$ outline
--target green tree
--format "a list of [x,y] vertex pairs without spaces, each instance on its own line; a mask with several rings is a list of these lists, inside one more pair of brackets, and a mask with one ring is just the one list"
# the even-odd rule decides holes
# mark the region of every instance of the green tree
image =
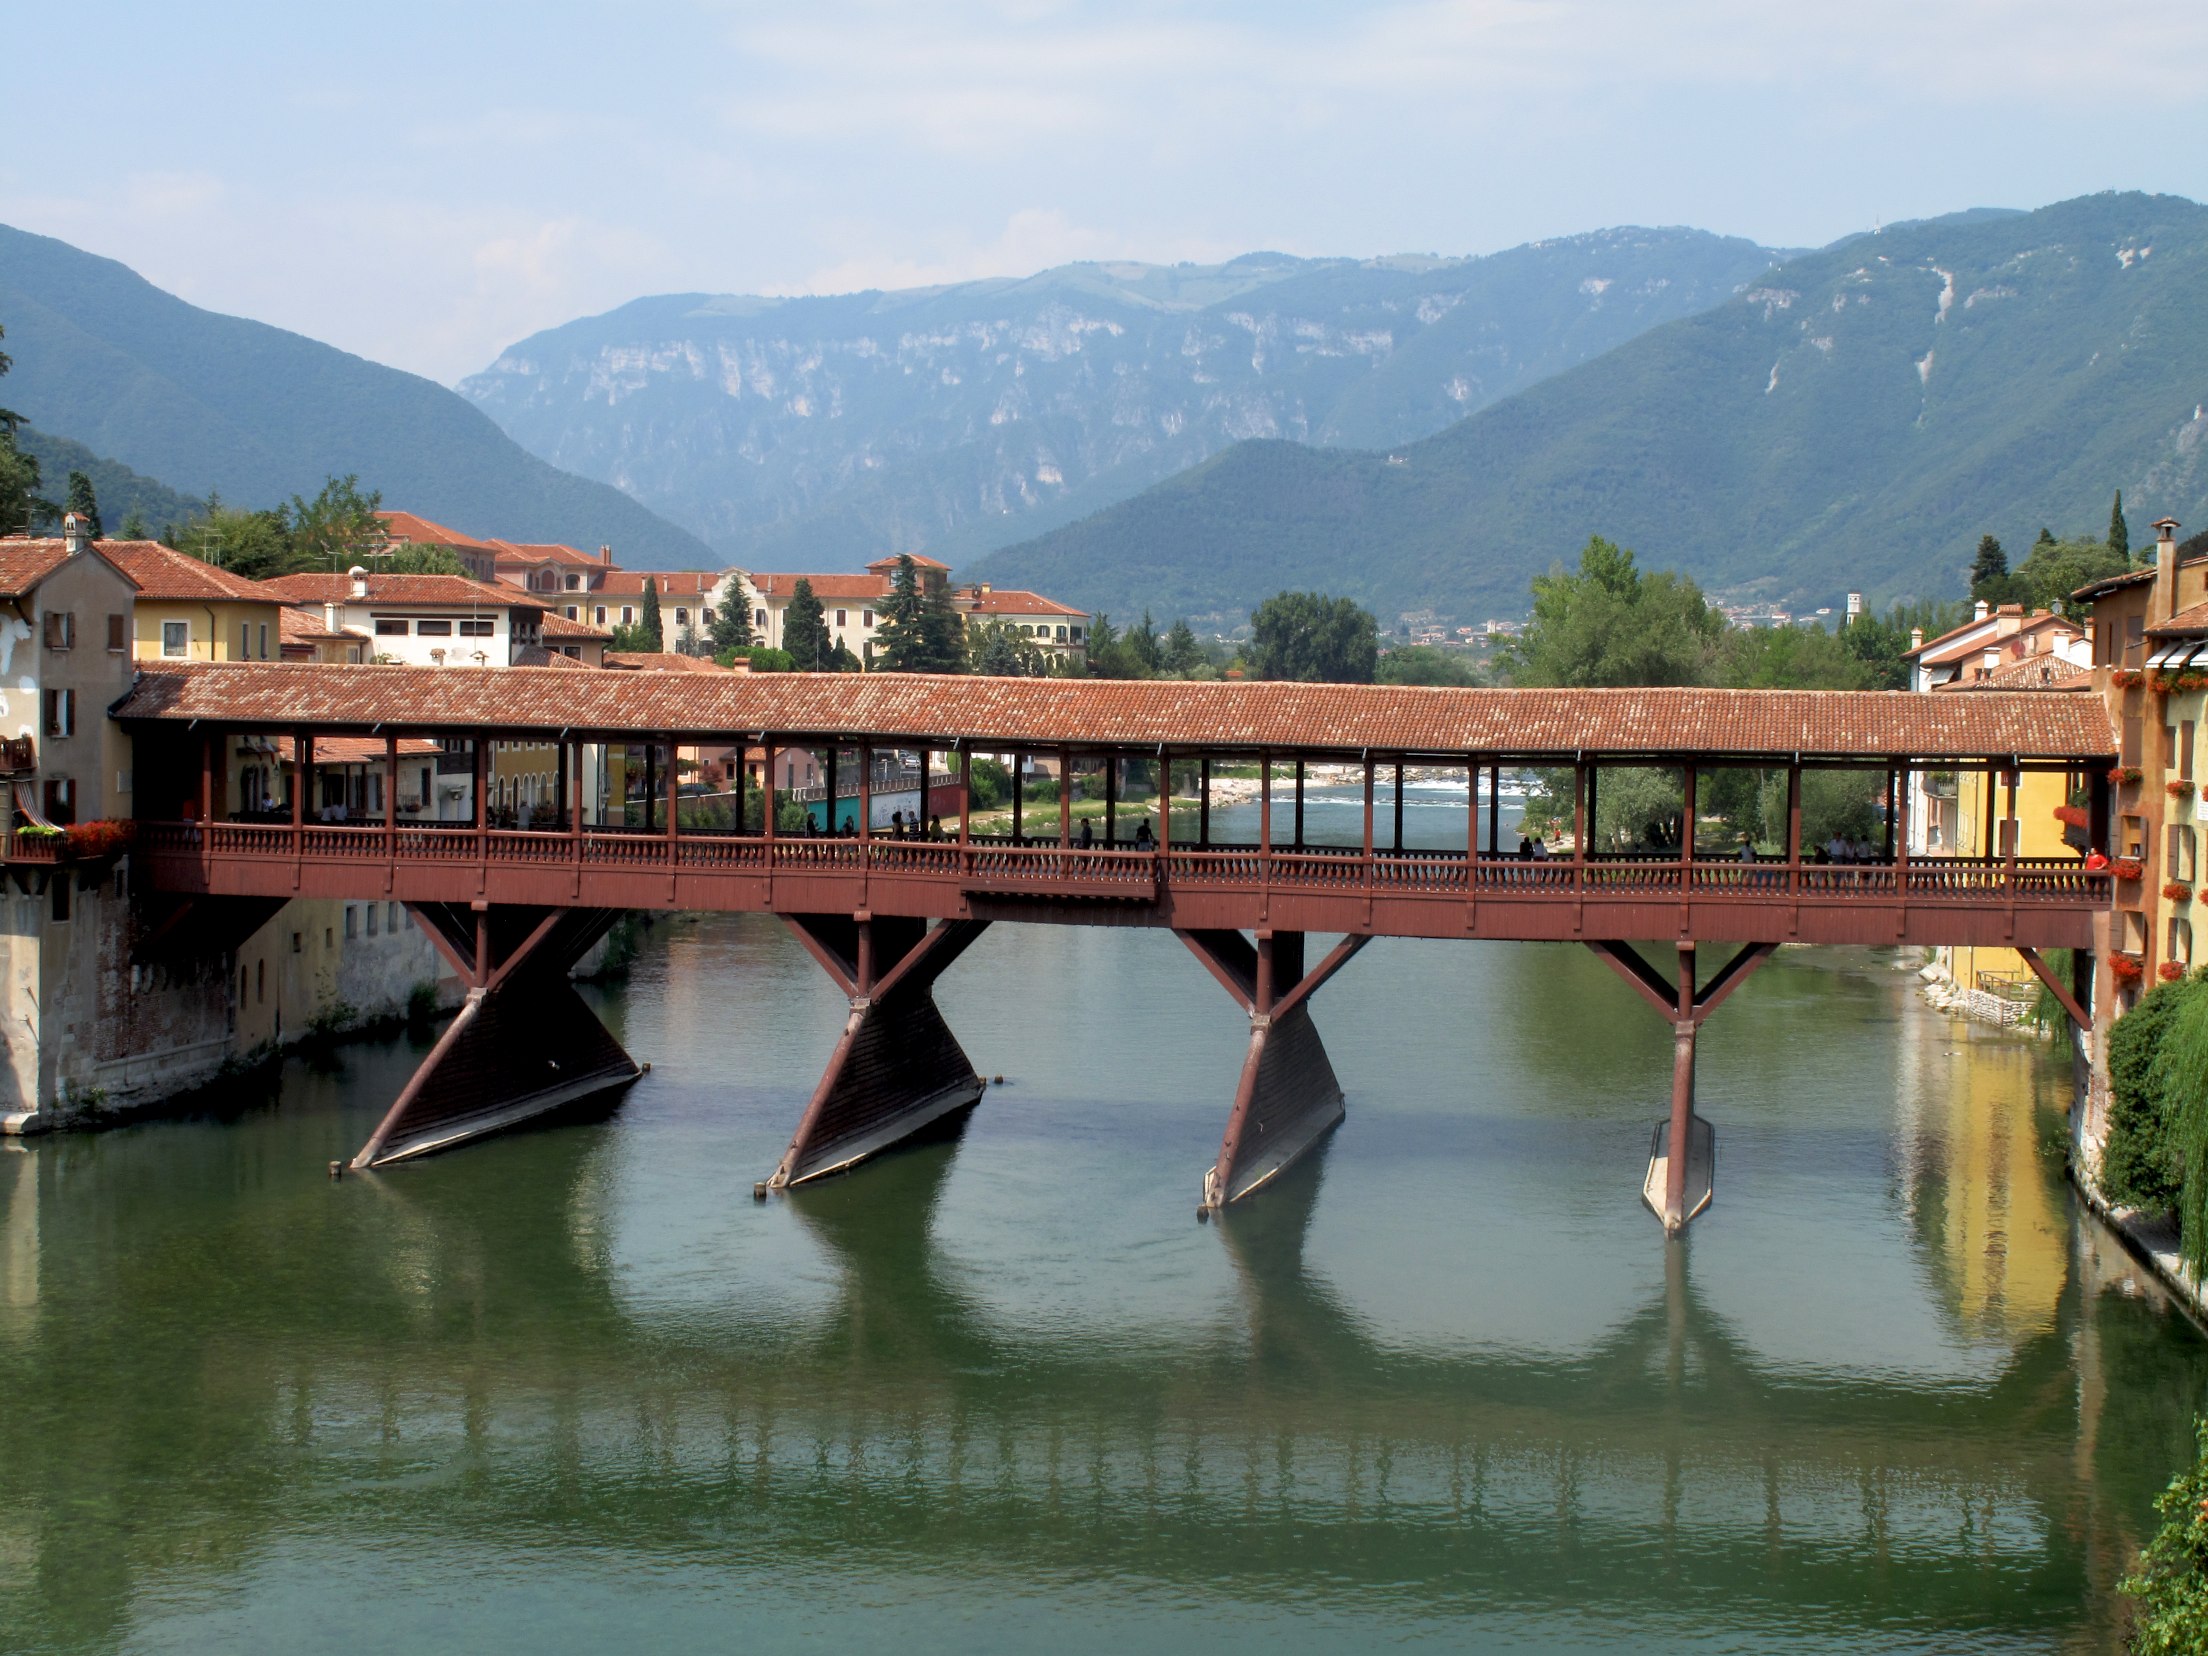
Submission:
[[974,672],[991,677],[1048,677],[1052,669],[1048,654],[1022,635],[1012,623],[994,620],[974,629],[970,640]]
[[1261,679],[1309,682],[1373,683],[1379,658],[1375,617],[1351,600],[1312,592],[1283,592],[1263,601],[1252,614],[1251,662]]
[[967,622],[952,603],[947,583],[939,578],[923,583],[923,607],[921,621],[920,671],[948,674],[964,673],[968,668]]
[[2073,541],[2042,540],[2036,543],[2011,582],[2022,590],[2010,601],[2024,602],[2031,607],[2063,611],[2070,603],[2072,593],[2087,583],[2123,572],[2130,567],[2128,556],[2099,541],[2089,538]]
[[784,617],[784,648],[797,671],[821,671],[827,669],[831,652],[830,639],[823,608],[808,579],[800,576],[794,584],[791,599]]
[[[288,520],[293,570],[341,573],[357,565],[385,569],[390,547],[388,532],[376,514],[381,505],[380,491],[361,492],[357,474],[329,478],[312,501],[294,494],[289,506]],[[448,547],[435,549],[451,557]]]
[[[16,447],[20,415],[0,406],[0,535],[29,530],[36,521],[50,513],[50,505],[39,497],[41,478],[37,460]],[[12,368],[12,359],[0,351],[0,377]],[[0,338],[4,338],[4,328],[0,328]]]
[[2124,514],[2122,496],[2120,488],[2114,494],[2107,537],[2107,544],[2111,552],[2124,560],[2128,566],[2130,548],[2128,526]]
[[141,512],[134,506],[127,512],[120,530],[120,538],[127,541],[142,541],[149,538],[148,527]]
[[1876,687],[1876,671],[1839,637],[1813,626],[1731,629],[1722,634],[1712,653],[1712,683],[1728,688],[1861,689]]
[[647,578],[644,583],[642,618],[640,624],[641,634],[648,642],[646,647],[653,652],[663,652],[666,648],[658,586],[655,580]]
[[1523,633],[1506,647],[1502,657],[1515,683],[1531,686],[1579,687],[1688,685],[1706,682],[1710,653],[1725,629],[1723,617],[1708,605],[1695,582],[1669,571],[1643,575],[1632,554],[1597,535],[1584,547],[1576,574],[1559,566],[1533,580],[1533,614]]
[[725,653],[748,649],[754,642],[749,600],[740,580],[732,577],[724,600],[717,608],[709,628],[707,642],[716,660]]
[[1161,644],[1151,613],[1145,609],[1141,622],[1126,634],[1125,643],[1129,654],[1143,676],[1154,676],[1161,666]]
[[1393,649],[1382,655],[1377,664],[1376,681],[1387,684],[1448,686],[1475,686],[1483,681],[1476,665],[1461,652],[1422,645]]
[[2121,1590],[2135,1600],[2137,1608],[2127,1648],[2141,1656],[2201,1656],[2208,1651],[2208,1420],[2196,1424],[2197,1455],[2194,1464],[2177,1475],[2155,1503],[2162,1524],[2141,1555],[2137,1568],[2119,1583]]
[[96,540],[106,538],[91,477],[81,471],[73,470],[68,473],[66,511],[76,516],[89,536]]
[[1185,619],[1177,619],[1166,635],[1160,647],[1159,660],[1164,670],[1176,673],[1187,673],[1204,664],[1203,650]]
[[909,555],[901,554],[891,578],[890,591],[880,612],[878,636],[878,666],[892,672],[917,672],[933,670],[926,666],[927,648],[925,618],[926,604],[915,562]]
[[208,513],[180,529],[176,549],[250,579],[264,579],[294,572],[295,566],[289,521],[284,510],[241,511],[229,508],[211,496]]
[[1129,679],[1139,677],[1139,671],[1126,647],[1122,636],[1111,622],[1108,613],[1099,612],[1093,618],[1090,626],[1087,647],[1087,663],[1090,676],[1108,679]]
[[842,639],[838,638],[833,643],[826,665],[829,670],[840,673],[858,673],[865,671],[864,664]]
[[1988,533],[1981,536],[1971,569],[1970,584],[1974,594],[1982,583],[2006,577],[2009,571],[2006,553],[1997,537]]

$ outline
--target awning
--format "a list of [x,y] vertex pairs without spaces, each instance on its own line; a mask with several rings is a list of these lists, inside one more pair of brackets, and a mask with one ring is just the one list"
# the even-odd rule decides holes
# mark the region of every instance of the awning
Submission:
[[2208,641],[2183,640],[2161,647],[2146,662],[2147,668],[2175,672],[2195,663],[2208,664]]
[[19,812],[33,825],[48,829],[59,829],[42,811],[38,802],[38,787],[37,783],[17,781],[13,785],[15,809]]

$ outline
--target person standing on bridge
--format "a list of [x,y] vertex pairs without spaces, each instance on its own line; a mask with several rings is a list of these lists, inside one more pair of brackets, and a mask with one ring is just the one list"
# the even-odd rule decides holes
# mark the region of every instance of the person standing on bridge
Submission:
[[1094,842],[1093,824],[1089,819],[1083,818],[1077,840],[1078,848],[1085,851],[1093,848]]
[[1149,820],[1145,818],[1138,826],[1133,847],[1139,851],[1155,851],[1156,843]]

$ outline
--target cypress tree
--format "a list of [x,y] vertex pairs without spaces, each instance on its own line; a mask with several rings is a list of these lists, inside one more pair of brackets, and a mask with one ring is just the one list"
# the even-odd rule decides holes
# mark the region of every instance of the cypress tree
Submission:
[[900,555],[891,582],[891,591],[882,608],[880,624],[881,667],[889,671],[912,672],[940,670],[930,666],[925,624],[926,602],[920,590],[917,567],[909,555]]
[[90,537],[95,540],[104,538],[104,531],[92,482],[88,475],[82,471],[72,470],[67,475],[67,511],[78,516]]
[[2128,560],[2129,554],[2128,526],[2124,514],[2121,490],[2115,491],[2107,539],[2110,550]]
[[645,583],[643,614],[641,625],[642,635],[650,652],[663,652],[665,647],[660,600],[656,583],[648,578]]
[[1971,586],[1974,594],[1983,583],[2005,577],[2008,573],[2008,564],[2005,551],[1997,538],[1989,533],[1981,537],[1971,571]]
[[784,619],[784,650],[791,656],[796,671],[820,671],[828,669],[831,646],[823,608],[807,578],[801,576],[795,583]]

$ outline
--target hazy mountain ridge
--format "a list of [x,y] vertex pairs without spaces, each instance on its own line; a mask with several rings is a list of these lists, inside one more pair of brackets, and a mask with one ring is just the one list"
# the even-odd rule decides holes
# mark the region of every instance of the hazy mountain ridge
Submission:
[[2179,198],[2109,193],[2022,214],[1975,212],[1891,228],[1787,261],[1724,305],[1660,327],[1392,454],[1331,452],[1278,442],[1248,444],[1098,515],[979,561],[971,573],[1123,614],[1148,605],[1162,615],[1241,609],[1280,587],[1314,586],[1359,597],[1385,615],[1431,605],[1463,620],[1524,610],[1528,578],[1599,532],[1724,590],[1827,603],[1851,585],[1884,597],[1952,595],[1981,531],[2024,542],[2041,526],[2098,532],[2113,488],[2146,520],[2168,514],[2199,524],[2208,512],[2208,210]]
[[709,564],[710,550],[619,491],[557,470],[524,451],[468,403],[444,387],[268,325],[201,310],[152,286],[123,265],[48,238],[0,226],[0,319],[15,366],[5,385],[9,404],[46,431],[64,431],[86,447],[190,495],[218,492],[234,505],[275,505],[295,493],[312,497],[328,475],[356,472],[388,502],[481,535],[613,545],[636,562]]
[[1276,436],[1320,444],[1385,445],[1411,440],[1665,320],[1716,304],[1771,265],[1769,250],[1692,230],[1615,230],[1545,242],[1480,259],[1311,260],[1258,252],[1218,266],[1072,265],[1023,279],[816,298],[679,295],[647,299],[534,336],[460,387],[524,445],[558,465],[617,484],[747,562],[839,565],[898,547],[955,558],[1099,508],[1245,439]]

